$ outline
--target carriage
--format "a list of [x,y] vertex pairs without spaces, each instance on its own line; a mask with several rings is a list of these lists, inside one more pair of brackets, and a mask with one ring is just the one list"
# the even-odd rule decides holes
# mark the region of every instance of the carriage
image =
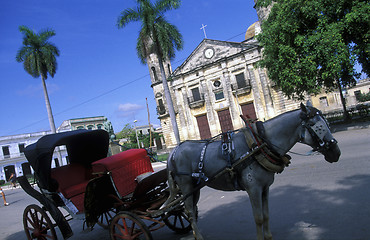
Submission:
[[[144,149],[132,149],[107,157],[109,146],[109,137],[107,132],[103,130],[78,130],[66,132],[47,135],[41,138],[37,142],[26,147],[25,155],[33,169],[38,188],[33,188],[25,176],[17,178],[25,192],[37,200],[42,205],[32,204],[25,208],[23,216],[24,229],[28,239],[57,239],[56,229],[58,227],[64,239],[71,237],[73,233],[68,220],[75,219],[83,219],[83,227],[93,228],[96,224],[109,229],[110,239],[152,239],[151,232],[167,225],[171,229],[179,233],[186,233],[192,229],[185,211],[182,200],[171,204],[171,208],[159,209],[168,197],[169,193],[168,189],[166,169],[154,172],[151,163],[151,155]],[[60,146],[65,147],[68,155],[68,164],[52,168],[54,150]]]

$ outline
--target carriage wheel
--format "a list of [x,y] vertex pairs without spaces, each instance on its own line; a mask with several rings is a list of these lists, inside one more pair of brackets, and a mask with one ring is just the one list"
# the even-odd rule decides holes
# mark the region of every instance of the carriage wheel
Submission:
[[[169,228],[177,233],[182,234],[188,233],[192,229],[189,217],[185,212],[185,209],[182,203],[180,206],[169,212],[165,214],[165,216],[163,220],[164,222]],[[198,213],[196,211],[196,219],[197,217]]]
[[39,239],[44,240],[49,239],[56,240],[57,238],[55,230],[53,225],[49,217],[45,211],[37,205],[33,204],[26,207],[24,211],[23,218],[23,222],[26,235],[28,240],[35,239]]
[[98,217],[98,219],[97,224],[104,228],[104,229],[108,229],[109,227],[109,225],[112,219],[116,214],[117,213],[116,209],[111,209],[109,210]]
[[118,239],[133,240],[139,239],[148,240],[152,240],[152,236],[150,231],[143,221],[136,215],[130,212],[126,212],[122,211],[117,214],[112,220],[110,224],[110,235],[112,240],[120,240]]

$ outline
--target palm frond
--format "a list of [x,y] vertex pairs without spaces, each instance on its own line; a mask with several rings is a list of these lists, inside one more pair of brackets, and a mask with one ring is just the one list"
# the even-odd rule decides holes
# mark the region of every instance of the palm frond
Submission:
[[140,20],[140,16],[139,12],[138,12],[131,8],[124,10],[118,18],[117,23],[118,28],[122,28],[126,26],[128,23],[138,21]]
[[125,26],[130,22],[135,21],[141,21],[141,29],[137,40],[136,49],[139,58],[144,65],[147,57],[152,53],[156,53],[160,59],[171,59],[175,57],[175,50],[181,50],[183,47],[183,43],[182,36],[175,26],[167,22],[163,15],[167,10],[176,9],[181,5],[181,0],[157,0],[154,4],[149,0],[137,0],[137,9],[136,11],[131,8],[124,10],[118,20],[118,27],[121,28]]
[[48,74],[53,77],[56,72],[57,66],[56,56],[59,56],[59,51],[57,47],[53,44],[47,41],[51,37],[55,35],[55,31],[50,29],[43,30],[36,34],[26,26],[20,26],[19,29],[23,34],[23,45],[18,51],[16,55],[16,60],[19,62],[23,62],[25,71],[35,78],[41,75],[43,79],[47,79]]
[[154,9],[155,7],[156,12],[161,15],[167,11],[170,10],[179,8],[181,4],[181,0],[158,0],[155,4]]
[[51,29],[45,29],[43,30],[38,33],[39,39],[41,42],[45,42],[47,40],[51,37],[56,35],[55,31]]

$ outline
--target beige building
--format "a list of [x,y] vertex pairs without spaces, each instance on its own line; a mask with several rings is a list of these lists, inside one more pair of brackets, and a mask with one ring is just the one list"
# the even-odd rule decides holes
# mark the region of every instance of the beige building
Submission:
[[70,131],[74,130],[83,129],[93,130],[98,129],[104,129],[104,124],[109,121],[106,117],[102,116],[97,116],[95,117],[90,117],[80,118],[65,120],[58,129],[58,132],[66,131]]
[[[298,108],[299,103],[286,99],[282,93],[273,86],[267,77],[266,70],[254,66],[261,58],[261,49],[254,37],[260,30],[258,22],[251,25],[246,32],[246,40],[242,42],[234,42],[204,39],[182,64],[172,72],[170,62],[165,62],[166,73],[169,80],[169,86],[176,113],[176,118],[180,134],[181,141],[192,139],[207,139],[224,131],[233,130],[243,127],[243,123],[240,117],[241,114],[262,120],[267,120],[281,113]],[[156,57],[153,53],[148,59],[148,65],[151,75],[152,85],[157,105],[157,111],[162,128],[167,147],[174,147],[175,140],[164,94],[161,78],[159,74],[159,65]]]
[[[330,92],[324,92],[324,91],[320,94],[311,97],[311,102],[312,100],[313,105],[325,113],[337,111],[341,111],[343,108],[340,97],[340,92],[337,90]],[[354,86],[347,88],[343,90],[343,94],[346,102],[347,109],[355,108],[359,103],[356,97],[360,94],[366,94],[370,92],[370,78],[365,79],[361,80]]]

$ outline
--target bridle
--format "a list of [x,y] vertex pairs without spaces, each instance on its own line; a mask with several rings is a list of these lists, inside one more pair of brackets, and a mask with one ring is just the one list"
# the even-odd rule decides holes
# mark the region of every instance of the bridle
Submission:
[[[316,142],[316,146],[313,147],[313,151],[317,151],[323,153],[330,149],[332,145],[337,144],[337,140],[333,138],[329,141],[324,138],[328,132],[329,124],[320,111],[315,108],[311,107],[307,109],[309,113],[304,113],[302,110],[300,117],[302,121],[301,123],[302,127],[300,141],[302,143],[305,138],[306,129],[308,131],[312,139]],[[320,120],[313,122],[312,120],[316,118],[320,118]]]

